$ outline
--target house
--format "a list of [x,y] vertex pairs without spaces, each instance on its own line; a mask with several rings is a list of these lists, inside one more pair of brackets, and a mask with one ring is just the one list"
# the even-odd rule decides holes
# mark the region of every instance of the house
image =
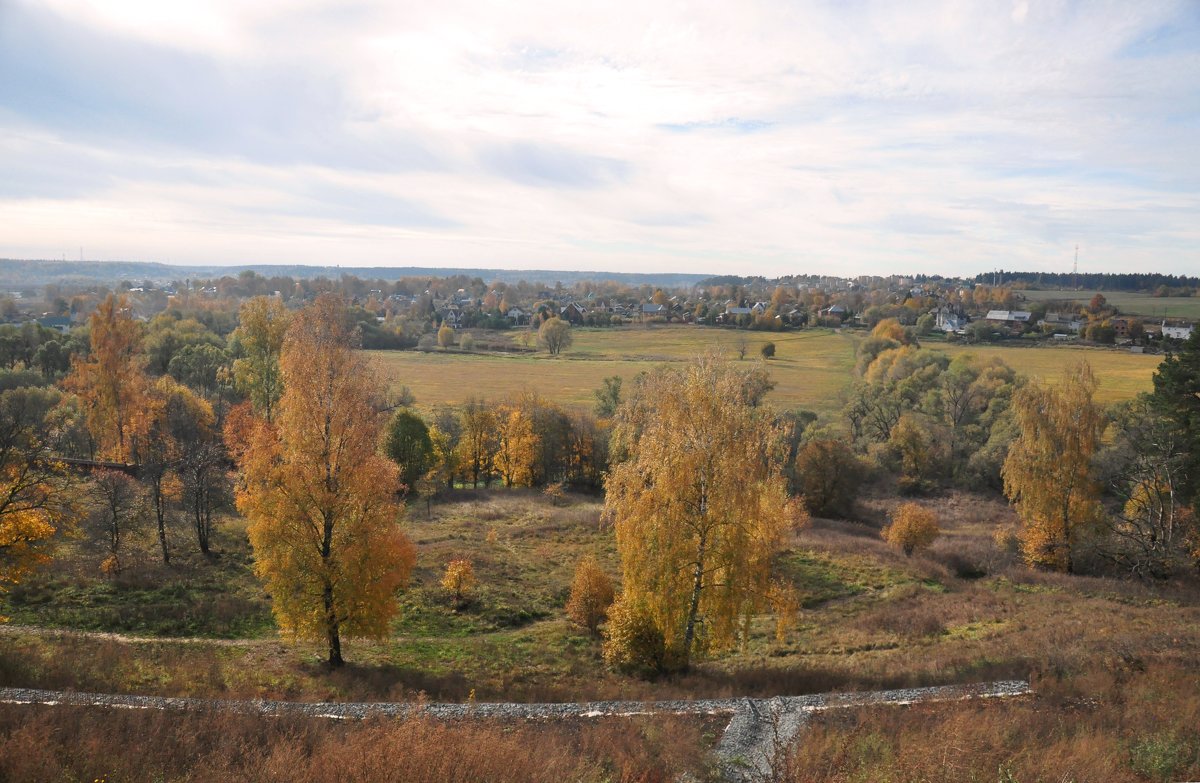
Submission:
[[730,316],[753,315],[754,313],[753,308],[747,307],[726,307],[725,314]]
[[511,307],[505,316],[516,325],[528,325],[530,318],[530,314],[518,307]]
[[1164,321],[1161,328],[1163,338],[1167,338],[1181,340],[1186,340],[1190,338],[1194,330],[1194,326],[1190,325],[1174,326],[1170,326]]
[[935,329],[948,333],[956,333],[964,329],[967,324],[967,318],[955,313],[948,307],[941,307],[934,310],[935,320]]
[[1076,334],[1082,332],[1086,325],[1085,321],[1077,315],[1054,312],[1047,312],[1046,316],[1037,322],[1038,326],[1043,326],[1050,325],[1055,331],[1064,329]]
[[560,317],[572,324],[581,324],[584,322],[587,312],[585,308],[577,302],[571,302],[560,309]]
[[64,316],[45,316],[37,319],[37,323],[41,326],[45,328],[54,330],[64,334],[70,331],[72,324],[70,317]]
[[644,303],[641,307],[641,314],[643,318],[647,317],[664,316],[668,314],[668,309],[666,305],[664,305],[653,303]]

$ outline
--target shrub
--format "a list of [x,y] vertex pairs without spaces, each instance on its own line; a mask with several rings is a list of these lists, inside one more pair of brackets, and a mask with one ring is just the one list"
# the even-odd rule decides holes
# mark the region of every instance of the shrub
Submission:
[[614,589],[611,579],[600,567],[593,556],[587,555],[577,566],[566,610],[573,622],[588,629],[593,635],[597,634],[599,625],[605,618],[608,610],[614,599]]
[[462,336],[459,342],[460,348],[464,351],[473,351],[476,346],[475,339],[471,334],[467,333]]
[[447,348],[454,345],[454,330],[447,325],[443,324],[439,329],[437,333],[437,342],[439,347],[443,348]]
[[761,348],[761,354],[764,359],[773,359],[776,353],[776,345],[772,342],[766,342]]
[[655,623],[646,607],[622,599],[609,606],[605,640],[603,648],[604,659],[608,664],[624,671],[646,674],[663,673],[667,668],[667,653],[664,635]]
[[917,503],[908,502],[900,505],[892,516],[892,522],[881,531],[882,538],[893,546],[903,551],[906,556],[911,556],[915,550],[928,548],[938,536],[940,532],[933,512]]

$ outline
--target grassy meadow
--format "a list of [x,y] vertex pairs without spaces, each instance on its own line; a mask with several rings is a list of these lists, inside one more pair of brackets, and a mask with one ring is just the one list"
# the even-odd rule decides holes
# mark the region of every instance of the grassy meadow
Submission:
[[[544,353],[466,353],[455,351],[374,351],[370,353],[383,378],[394,387],[409,386],[420,408],[440,402],[458,404],[473,396],[497,400],[533,390],[545,398],[570,407],[589,409],[594,401],[593,392],[607,376],[618,375],[627,380],[662,363],[685,361],[710,349],[736,360],[742,340],[746,345],[745,362],[760,361],[760,349],[766,342],[775,342],[777,355],[766,363],[776,387],[767,397],[776,407],[834,414],[841,408],[840,395],[850,382],[858,333],[816,329],[781,333],[751,332],[689,326],[657,325],[615,329],[575,329],[573,345],[559,358]],[[998,356],[1021,373],[1055,383],[1065,367],[1083,358],[1090,362],[1100,382],[1098,399],[1104,403],[1127,399],[1152,388],[1151,377],[1162,357],[1119,350],[1065,345],[1038,346],[966,345],[929,341],[928,347],[954,355],[966,351],[982,357]],[[493,339],[513,339],[512,332]]]
[[1200,297],[1155,297],[1147,293],[1087,290],[1073,291],[1051,290],[1025,290],[1018,293],[1030,302],[1063,301],[1084,304],[1088,304],[1096,293],[1103,295],[1109,304],[1116,307],[1124,314],[1141,316],[1146,319],[1173,318],[1200,319]]
[[[100,576],[97,558],[78,551],[6,595],[0,610],[15,621],[0,628],[0,685],[175,695],[356,700],[427,698],[443,700],[567,700],[793,694],[841,689],[868,689],[1020,677],[1048,669],[1068,671],[1127,655],[1156,660],[1195,660],[1200,650],[1200,597],[1192,585],[1149,587],[1113,579],[1062,576],[1027,570],[994,534],[1015,522],[1010,509],[997,499],[952,492],[933,503],[945,533],[926,556],[907,558],[885,546],[878,534],[896,498],[861,497],[854,521],[816,520],[810,528],[796,532],[778,558],[778,571],[799,593],[800,607],[781,636],[771,614],[758,618],[743,646],[719,653],[688,674],[655,682],[622,675],[603,666],[599,642],[567,620],[564,609],[575,564],[587,553],[618,575],[611,530],[601,521],[601,500],[573,495],[557,504],[527,490],[479,490],[409,513],[406,529],[417,545],[418,565],[387,639],[348,641],[346,668],[331,673],[322,663],[322,646],[281,639],[265,610],[266,598],[238,562],[249,555],[238,520],[227,519],[216,566],[181,565],[172,585],[171,617],[204,619],[137,625],[137,614],[115,611],[147,602],[151,570],[111,580]],[[480,586],[459,612],[439,582],[445,564],[457,556],[473,560]],[[213,605],[210,584],[224,584],[230,596],[242,595],[244,604]],[[110,607],[108,611],[64,611],[71,601]]]

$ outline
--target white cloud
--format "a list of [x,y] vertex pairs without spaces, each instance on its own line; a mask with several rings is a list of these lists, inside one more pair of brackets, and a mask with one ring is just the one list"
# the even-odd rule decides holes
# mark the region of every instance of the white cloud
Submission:
[[96,3],[50,0],[45,6],[0,5],[0,68],[18,74],[0,93],[0,221],[0,255],[53,256],[82,242],[102,256],[204,262],[340,262],[744,272],[971,272],[992,267],[1064,268],[1077,241],[1096,268],[1196,272],[1200,169],[1194,138],[1200,116],[1200,15],[1190,3],[1014,3],[1010,8],[964,3],[699,3],[689,7],[641,2],[488,4],[461,2],[344,5],[312,2]]

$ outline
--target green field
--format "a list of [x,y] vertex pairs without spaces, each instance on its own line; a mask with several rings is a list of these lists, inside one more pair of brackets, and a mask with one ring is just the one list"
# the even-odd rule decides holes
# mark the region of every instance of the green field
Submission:
[[1052,290],[1029,290],[1017,292],[1030,302],[1057,301],[1066,301],[1087,304],[1097,292],[1103,295],[1109,304],[1117,308],[1125,314],[1142,316],[1149,319],[1160,318],[1175,318],[1200,319],[1200,297],[1178,297],[1160,298],[1144,293],[1086,290],[1074,291]]
[[1076,346],[1054,345],[1043,347],[1015,347],[950,344],[931,344],[930,348],[947,352],[952,356],[962,353],[970,353],[982,358],[998,357],[1021,374],[1053,384],[1059,381],[1064,369],[1081,360],[1089,362],[1099,383],[1096,398],[1099,402],[1108,403],[1132,398],[1139,393],[1153,390],[1152,375],[1163,357],[1155,355],[1133,354],[1123,350]]
[[[394,387],[409,386],[419,407],[427,408],[439,403],[458,404],[473,396],[499,401],[529,390],[567,406],[585,409],[593,404],[592,394],[606,376],[619,375],[627,380],[662,363],[684,361],[712,348],[736,360],[739,341],[746,339],[746,365],[759,360],[759,348],[769,340],[777,345],[776,357],[766,364],[777,386],[767,398],[777,407],[833,413],[841,407],[840,393],[850,382],[856,338],[853,334],[816,329],[778,334],[713,329],[693,326],[657,326],[649,328],[576,330],[573,346],[561,357],[550,357],[546,352],[519,354],[395,351],[370,352],[383,378]],[[982,357],[998,356],[1023,374],[1055,382],[1064,368],[1081,359],[1089,360],[1100,382],[1098,398],[1102,403],[1125,399],[1151,389],[1151,376],[1162,357],[1116,350],[1059,345],[1043,347],[964,346],[930,342],[929,347],[955,354],[968,351]]]
[[776,343],[776,358],[769,362],[771,375],[778,385],[769,398],[776,406],[830,410],[838,408],[838,395],[848,382],[853,364],[854,339],[828,330],[811,330],[779,334],[740,332],[685,326],[664,326],[645,329],[576,329],[573,346],[559,358],[545,354],[468,354],[453,352],[371,351],[382,375],[393,386],[409,386],[421,408],[443,402],[456,404],[473,396],[499,400],[533,390],[546,398],[575,408],[590,408],[594,400],[592,393],[606,377],[618,375],[628,380],[639,373],[666,362],[686,361],[713,348],[736,360],[739,339],[747,339],[746,365],[759,360],[761,346],[767,342]]

